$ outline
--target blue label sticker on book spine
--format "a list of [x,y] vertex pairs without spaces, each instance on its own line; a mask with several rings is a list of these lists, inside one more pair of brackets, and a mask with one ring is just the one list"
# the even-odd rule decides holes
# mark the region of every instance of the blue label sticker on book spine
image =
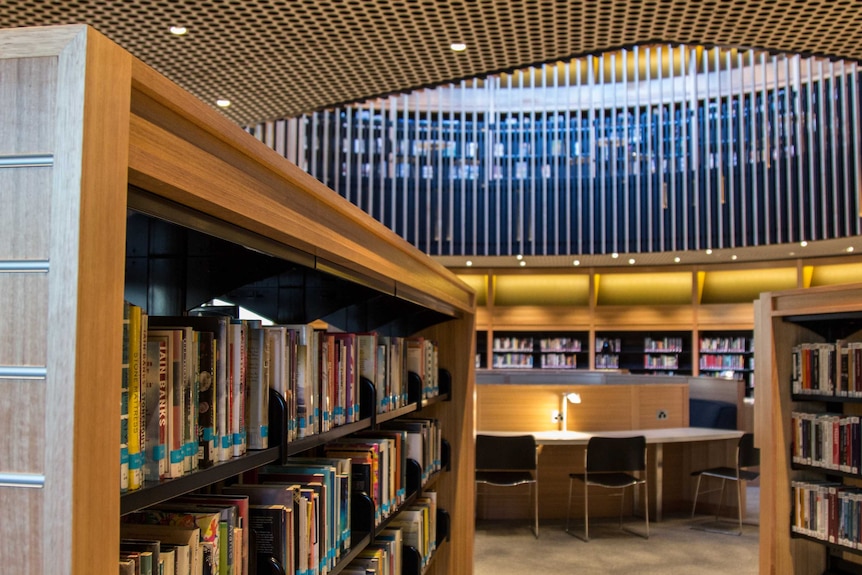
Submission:
[[170,455],[170,464],[178,464],[183,463],[184,459],[183,449],[179,449],[177,450],[171,450]]
[[152,448],[152,456],[153,460],[157,462],[165,459],[166,455],[166,445],[157,445]]

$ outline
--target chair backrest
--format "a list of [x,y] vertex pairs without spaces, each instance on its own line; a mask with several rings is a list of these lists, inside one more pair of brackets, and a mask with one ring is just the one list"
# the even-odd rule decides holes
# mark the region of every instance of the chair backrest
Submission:
[[739,440],[737,454],[737,461],[739,469],[758,466],[760,458],[759,455],[759,449],[754,446],[754,437],[753,433],[744,433]]
[[591,437],[588,442],[586,457],[586,472],[608,472],[631,471],[642,471],[646,469],[646,440],[644,436],[632,436],[628,437]]
[[476,470],[536,470],[537,466],[536,438],[532,435],[504,436],[478,435],[476,441]]

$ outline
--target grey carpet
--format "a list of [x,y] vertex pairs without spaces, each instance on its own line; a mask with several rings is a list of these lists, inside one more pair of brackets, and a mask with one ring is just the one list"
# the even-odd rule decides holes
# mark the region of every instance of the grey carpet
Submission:
[[[540,539],[535,539],[526,522],[478,521],[476,526],[474,575],[533,575],[540,573],[591,575],[617,574],[638,575],[756,575],[758,571],[758,552],[759,530],[757,525],[744,525],[741,537],[692,529],[691,525],[709,523],[712,517],[698,517],[693,521],[687,515],[670,517],[659,523],[651,523],[649,540],[619,530],[617,521],[604,519],[590,522],[591,540],[587,543],[564,532],[562,523],[544,523],[540,525]],[[643,530],[643,521],[630,517],[624,524],[634,530]]]

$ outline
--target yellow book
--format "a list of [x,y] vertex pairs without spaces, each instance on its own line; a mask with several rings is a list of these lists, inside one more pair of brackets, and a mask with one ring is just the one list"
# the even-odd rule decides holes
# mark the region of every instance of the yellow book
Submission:
[[128,380],[129,384],[128,403],[128,443],[129,465],[129,490],[141,488],[143,479],[143,453],[141,449],[140,433],[141,427],[141,369],[142,365],[141,350],[142,308],[135,305],[130,305],[129,316],[129,363]]

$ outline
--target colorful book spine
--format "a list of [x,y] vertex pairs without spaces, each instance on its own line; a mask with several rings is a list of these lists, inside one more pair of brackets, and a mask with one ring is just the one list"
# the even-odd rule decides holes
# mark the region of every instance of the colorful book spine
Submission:
[[130,303],[126,301],[123,305],[122,361],[120,405],[121,409],[120,430],[120,489],[123,493],[129,489],[129,453],[128,449],[129,397],[129,337]]

